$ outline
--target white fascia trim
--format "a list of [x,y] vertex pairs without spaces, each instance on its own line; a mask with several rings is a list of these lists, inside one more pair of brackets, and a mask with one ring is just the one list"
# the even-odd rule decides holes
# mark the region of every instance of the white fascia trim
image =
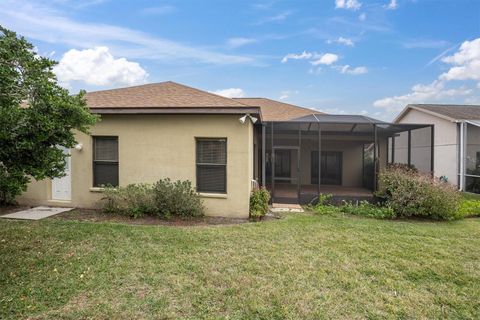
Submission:
[[426,110],[422,108],[414,106],[410,106],[411,109],[414,109],[421,112],[438,117],[443,119],[446,120],[453,122],[459,122],[459,120],[443,115],[429,110]]

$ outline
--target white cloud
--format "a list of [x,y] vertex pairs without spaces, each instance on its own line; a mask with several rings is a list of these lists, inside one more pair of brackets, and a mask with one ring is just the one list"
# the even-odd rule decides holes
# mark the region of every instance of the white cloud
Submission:
[[335,8],[351,10],[357,10],[361,8],[362,3],[357,0],[335,0]]
[[360,21],[365,21],[367,17],[366,14],[367,13],[361,13],[358,18],[359,18]]
[[284,100],[288,99],[293,95],[295,95],[299,93],[299,91],[297,90],[284,90],[283,92],[282,90],[278,99],[280,100]]
[[327,54],[324,54],[319,58],[311,62],[312,65],[319,65],[321,64],[326,65],[330,65],[337,61],[339,57],[338,56],[338,55],[330,53],[325,53]]
[[66,52],[62,57],[58,65],[54,67],[54,71],[60,83],[69,87],[71,82],[80,81],[88,85],[102,86],[123,85],[131,85],[144,83],[149,75],[138,63],[129,61],[124,58],[114,58],[107,47],[95,47],[97,48],[81,50],[72,49]]
[[317,58],[321,57],[321,55],[315,52],[310,52],[304,51],[300,54],[290,53],[286,55],[282,58],[281,62],[284,63],[288,62],[288,60],[308,60]]
[[257,40],[252,38],[236,37],[235,37],[227,40],[227,46],[231,48],[236,48],[250,44],[257,42]]
[[412,39],[410,40],[404,41],[402,44],[403,47],[408,49],[425,48],[443,48],[450,43],[444,40],[420,39]]
[[58,43],[77,48],[90,48],[98,46],[108,46],[111,52],[116,55],[132,59],[152,59],[166,61],[176,61],[181,60],[190,63],[198,62],[212,64],[237,64],[254,63],[254,58],[245,56],[225,54],[200,47],[193,46],[162,38],[156,37],[138,30],[102,23],[79,22],[68,17],[56,7],[37,3],[25,2],[14,2],[9,0],[0,2],[0,19],[2,25],[19,33],[29,38],[50,43]]
[[341,115],[348,114],[348,112],[346,110],[338,108],[322,108],[318,111],[328,114],[334,114]]
[[321,53],[304,51],[300,54],[290,53],[286,55],[282,58],[281,62],[284,63],[288,62],[288,60],[309,60],[312,65],[318,65],[322,64],[326,65],[330,65],[335,62],[339,59],[338,55],[331,53],[319,54]]
[[333,40],[328,40],[327,43],[336,43],[341,44],[347,46],[354,46],[354,43],[352,39],[341,37],[338,38]]
[[413,103],[437,102],[449,98],[454,98],[460,96],[465,96],[470,94],[473,90],[466,88],[445,88],[445,82],[437,80],[428,85],[418,84],[413,86],[410,93],[403,95],[389,97],[377,100],[373,103],[375,107],[384,108],[388,111],[398,112],[399,111],[408,104]]
[[168,5],[161,5],[159,6],[149,7],[141,9],[140,11],[142,14],[149,15],[161,15],[168,14],[172,13],[176,11],[176,9],[174,6]]
[[413,86],[410,93],[376,100],[374,103],[374,107],[384,108],[389,111],[399,111],[406,105],[410,103],[443,102],[457,100],[461,97],[465,97],[464,101],[468,102],[472,95],[478,94],[478,89],[480,89],[480,82],[478,82],[476,88],[468,88],[465,84],[459,87],[448,86],[452,80],[461,81],[469,80],[480,81],[480,37],[471,41],[464,41],[457,52],[450,56],[445,56],[440,60],[444,63],[454,65],[448,71],[439,75],[437,79],[428,85],[420,84]]
[[388,10],[394,10],[398,8],[398,5],[397,0],[392,0],[384,7]]
[[441,60],[445,63],[453,65],[448,71],[440,75],[440,79],[448,81],[455,80],[471,80],[480,81],[480,37],[471,41],[466,41],[461,45],[459,50],[453,55],[445,57]]
[[256,25],[261,25],[266,23],[275,22],[280,22],[285,20],[294,12],[290,11],[285,11],[275,15],[263,18],[253,24]]
[[324,65],[329,66],[333,69],[337,69],[340,73],[345,74],[358,75],[368,73],[368,68],[364,66],[352,67],[349,65],[334,65],[340,58],[337,54],[329,53],[322,54],[315,52],[302,51],[304,52],[297,54],[292,53],[285,55],[281,61],[282,63],[286,63],[289,60],[307,60],[313,67],[308,70],[308,74],[319,74],[322,69],[318,66]]
[[368,73],[368,68],[364,66],[355,67],[353,68],[349,65],[345,65],[343,66],[337,66],[336,68],[340,73],[345,74],[357,75],[364,74]]
[[436,62],[442,58],[448,53],[453,50],[457,48],[459,44],[455,44],[455,45],[443,51],[439,54],[430,60],[425,66],[426,67],[427,67]]
[[211,94],[212,93],[229,98],[240,98],[245,97],[245,93],[243,89],[239,88],[229,88],[225,89],[222,89],[214,91],[211,91]]

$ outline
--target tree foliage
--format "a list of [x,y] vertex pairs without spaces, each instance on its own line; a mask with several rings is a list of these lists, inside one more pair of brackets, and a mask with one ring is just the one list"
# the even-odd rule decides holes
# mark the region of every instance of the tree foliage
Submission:
[[25,38],[17,36],[15,32],[9,31],[0,25],[0,202],[5,203],[13,200],[15,196],[26,190],[27,183],[33,178],[37,180],[48,178],[61,177],[66,166],[66,157],[58,146],[72,148],[76,144],[74,130],[87,133],[89,127],[96,122],[97,118],[88,111],[83,90],[77,95],[70,95],[68,91],[58,85],[53,69],[56,62],[47,58],[38,56],[35,52],[33,46]]

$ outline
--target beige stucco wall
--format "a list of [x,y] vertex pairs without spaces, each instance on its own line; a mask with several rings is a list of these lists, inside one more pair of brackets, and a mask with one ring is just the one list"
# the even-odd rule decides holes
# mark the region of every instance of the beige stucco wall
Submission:
[[[249,121],[244,124],[239,123],[237,115],[104,115],[101,122],[97,123],[91,130],[91,135],[105,135],[118,136],[119,150],[119,185],[124,186],[131,183],[152,182],[168,177],[172,179],[189,180],[196,186],[195,137],[208,137],[227,138],[227,193],[219,195],[202,195],[207,216],[248,217],[249,197],[253,175],[253,125]],[[72,176],[72,199],[69,203],[51,200],[51,181],[47,180],[31,183],[25,193],[16,200],[20,203],[30,205],[69,205],[85,208],[91,208],[100,206],[101,193],[92,191],[93,182],[92,165],[92,137],[81,133],[77,137],[77,141],[83,144],[83,149],[79,151],[73,149],[71,158]]]
[[[456,123],[416,110],[410,109],[406,114],[398,123],[427,124],[434,124],[435,128],[434,139],[434,174],[436,177],[447,176],[450,183],[457,185],[458,181],[457,175],[458,173],[458,131]],[[422,142],[418,136],[415,140],[412,136],[412,142],[421,144]]]

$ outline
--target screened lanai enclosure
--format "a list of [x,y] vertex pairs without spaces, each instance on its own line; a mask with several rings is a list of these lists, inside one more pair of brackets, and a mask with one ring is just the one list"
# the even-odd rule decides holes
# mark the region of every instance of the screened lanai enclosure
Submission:
[[461,190],[473,193],[480,193],[480,120],[466,120],[459,123],[460,131],[459,142],[460,146],[459,151],[459,185]]
[[273,203],[297,203],[304,204],[312,202],[321,194],[330,194],[339,199],[356,199],[371,198],[377,186],[377,173],[389,163],[402,163],[414,165],[421,171],[431,173],[433,166],[433,125],[392,124],[373,119],[365,116],[312,114],[312,115],[284,122],[265,122],[261,130],[261,157],[261,183],[270,191]]

